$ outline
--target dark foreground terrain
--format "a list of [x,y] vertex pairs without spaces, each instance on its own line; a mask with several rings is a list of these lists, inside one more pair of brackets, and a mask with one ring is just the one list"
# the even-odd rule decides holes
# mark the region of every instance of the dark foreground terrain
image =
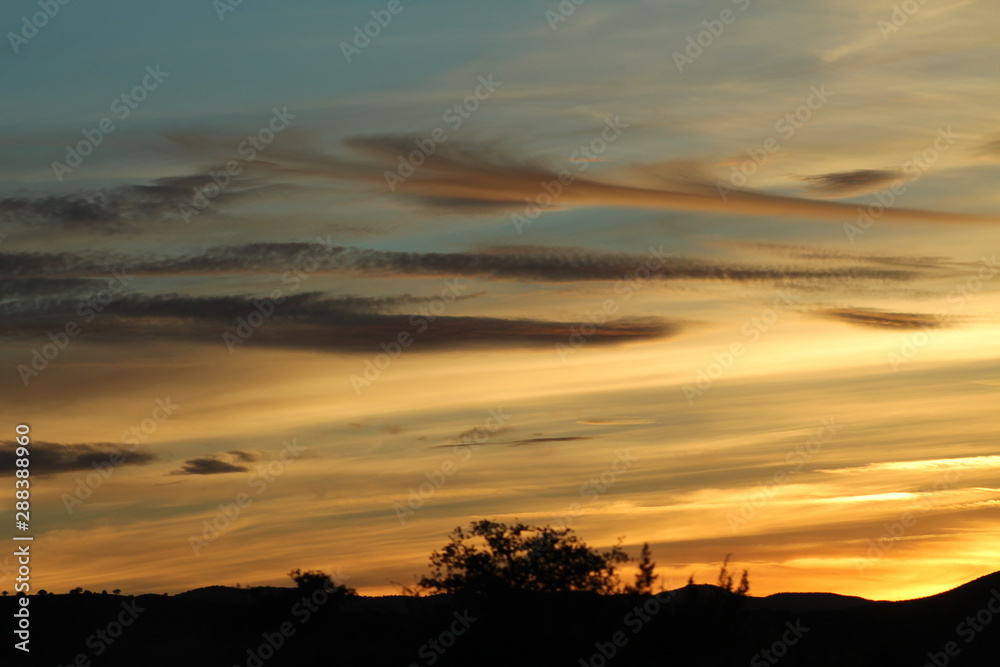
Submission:
[[[33,596],[30,601],[30,655],[16,650],[13,665],[82,666],[95,665],[260,667],[330,665],[363,666],[591,666],[662,665],[903,666],[944,665],[996,667],[1000,664],[1000,571],[937,596],[904,602],[877,602],[828,594],[788,594],[742,599],[712,586],[694,586],[653,596],[547,595],[513,599],[458,599],[448,596],[428,597],[334,598],[321,591],[273,588],[239,589],[215,587],[173,596],[124,596],[89,594]],[[0,601],[9,624],[20,603],[9,596]]]

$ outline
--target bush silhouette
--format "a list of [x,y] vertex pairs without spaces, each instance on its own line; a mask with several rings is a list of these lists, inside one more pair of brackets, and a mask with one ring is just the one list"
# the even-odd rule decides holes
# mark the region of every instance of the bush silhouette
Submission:
[[630,560],[618,544],[605,554],[591,549],[568,529],[530,526],[522,523],[508,525],[488,520],[471,523],[468,533],[458,526],[450,535],[450,540],[442,549],[431,554],[432,575],[421,578],[417,586],[432,592],[479,595],[503,593],[584,591],[610,593],[619,589],[616,565]]
[[748,576],[748,571],[744,568],[740,582],[734,589],[733,573],[730,573],[728,569],[729,561],[732,554],[727,554],[721,567],[717,583],[719,587],[734,593],[739,596],[747,596],[750,587]]
[[352,596],[356,594],[356,590],[345,585],[335,583],[330,575],[318,570],[314,570],[303,572],[298,568],[289,572],[289,575],[299,588],[305,592],[313,592],[320,589],[334,595]]

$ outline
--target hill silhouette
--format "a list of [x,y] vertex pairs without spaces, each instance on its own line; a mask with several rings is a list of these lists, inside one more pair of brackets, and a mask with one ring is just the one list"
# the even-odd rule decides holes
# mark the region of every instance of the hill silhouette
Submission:
[[[760,598],[739,596],[713,585],[692,585],[655,594],[531,593],[461,598],[453,595],[364,597],[341,596],[298,588],[209,586],[173,596],[84,594],[33,596],[31,653],[16,664],[46,665],[243,666],[381,665],[544,666],[717,665],[902,666],[989,666],[1000,665],[1000,571],[934,596],[899,602],[874,601],[828,593],[783,593]],[[3,614],[10,619],[18,604],[14,597],[0,598]]]

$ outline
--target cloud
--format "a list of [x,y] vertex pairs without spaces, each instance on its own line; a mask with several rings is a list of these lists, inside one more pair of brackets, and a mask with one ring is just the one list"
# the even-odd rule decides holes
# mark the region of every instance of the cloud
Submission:
[[892,170],[877,170],[865,169],[845,172],[836,172],[807,176],[802,178],[808,185],[808,191],[818,195],[837,198],[857,196],[877,192],[882,190],[901,181],[900,172]]
[[[526,198],[563,206],[612,206],[667,210],[681,210],[762,216],[807,217],[837,221],[854,221],[857,209],[850,205],[741,190],[724,181],[706,179],[697,171],[678,166],[674,174],[659,173],[656,184],[635,185],[635,166],[595,172],[590,162],[576,162],[559,169],[537,159],[517,158],[498,150],[495,145],[479,146],[450,141],[441,145],[404,179],[386,178],[399,168],[399,156],[413,152],[417,136],[399,135],[355,137],[344,142],[350,150],[347,155],[319,154],[308,145],[295,150],[284,145],[269,152],[268,161],[250,166],[266,178],[304,178],[360,181],[387,193],[391,190],[430,207],[455,206],[467,211],[472,203],[488,205],[510,204],[523,209]],[[994,217],[894,208],[886,210],[882,219],[889,221],[995,222]],[[559,185],[560,173],[565,183],[554,196],[548,196],[542,184]],[[205,150],[211,150],[212,138],[206,138]]]
[[183,223],[182,204],[201,213],[215,212],[222,205],[233,203],[252,193],[258,193],[269,186],[244,176],[234,177],[227,188],[211,199],[205,198],[195,200],[196,193],[213,182],[208,174],[193,174],[184,176],[158,179],[149,184],[128,184],[104,189],[84,190],[62,194],[29,194],[0,198],[0,221],[21,226],[57,227],[61,229],[109,234],[148,229],[151,223]]
[[[491,145],[465,144],[453,141],[441,145],[407,178],[391,184],[385,175],[396,173],[400,157],[413,151],[417,135],[381,135],[345,139],[346,154],[325,154],[314,151],[315,140],[307,133],[301,133],[268,150],[268,159],[255,161],[213,198],[196,198],[205,187],[214,184],[207,172],[158,179],[148,183],[56,194],[30,193],[0,198],[0,221],[14,225],[48,227],[105,234],[150,230],[152,224],[176,224],[184,221],[182,207],[196,213],[215,213],[244,200],[300,187],[305,182],[316,179],[360,182],[388,194],[393,191],[436,211],[451,210],[469,215],[525,210],[525,199],[540,202],[531,214],[574,206],[616,206],[760,216],[807,217],[838,221],[852,221],[857,213],[851,205],[737,189],[724,179],[716,178],[696,163],[668,163],[664,165],[626,165],[598,171],[590,161],[574,160],[558,167],[536,158],[517,158]],[[811,191],[820,195],[849,196],[883,188],[899,176],[889,170],[858,170],[806,176]],[[986,216],[896,208],[890,208],[882,215],[885,221],[995,222]],[[216,163],[232,147],[220,136],[186,134],[184,141],[190,157],[199,155]],[[558,184],[560,191],[550,198],[542,184]],[[994,143],[983,146],[984,153],[995,154]]]
[[922,459],[907,461],[886,461],[866,464],[861,466],[817,470],[817,472],[833,474],[848,474],[888,472],[918,472],[922,473],[954,470],[959,469],[995,469],[1000,468],[1000,456],[996,455],[979,456],[939,459]]
[[1000,157],[1000,140],[995,140],[980,146],[978,152],[983,155],[991,157]]
[[579,420],[577,422],[578,424],[593,425],[643,425],[657,423],[652,419],[626,417],[624,418],[598,418]]
[[492,429],[480,426],[471,428],[461,432],[453,438],[453,444],[437,446],[440,447],[449,447],[458,444],[477,443],[481,444],[498,435],[512,431],[512,427],[503,426],[498,428]]
[[859,308],[838,308],[821,310],[818,314],[825,317],[842,321],[856,325],[875,328],[895,330],[903,329],[943,328],[946,326],[935,315],[927,314],[890,312],[875,309]]
[[859,262],[868,264],[885,265],[915,269],[932,269],[973,265],[967,262],[958,262],[942,256],[894,255],[877,255],[860,252],[811,246],[750,241],[727,241],[720,244],[748,248],[765,252],[769,254],[800,259],[849,262]]
[[[109,303],[97,318],[82,327],[81,338],[99,339],[103,342],[146,340],[181,340],[214,344],[242,345],[246,339],[251,345],[356,352],[377,350],[378,342],[397,341],[404,332],[416,343],[408,349],[428,350],[482,345],[499,348],[565,343],[576,322],[467,316],[434,315],[428,310],[409,305],[407,314],[387,314],[381,311],[424,300],[412,297],[329,297],[319,293],[289,294],[281,304],[247,296],[199,297],[180,295],[126,294]],[[78,319],[76,300],[5,304],[0,303],[0,336],[39,337],[63,328],[67,321]],[[633,317],[604,322],[587,341],[592,344],[622,343],[632,340],[651,340],[675,336],[682,328],[682,323],[655,317]],[[251,313],[260,315],[259,303],[270,314],[267,325],[254,329],[245,324]]]
[[513,430],[507,427],[500,428],[492,431],[481,427],[477,427],[463,432],[456,437],[453,444],[433,446],[438,448],[452,447],[456,444],[470,443],[495,445],[500,446],[520,446],[559,442],[567,442],[593,439],[593,436],[575,436],[539,437],[508,441],[497,441],[493,438],[499,434]]
[[238,450],[232,450],[227,453],[239,462],[253,462],[259,460],[261,457],[257,453]]
[[13,299],[36,299],[44,297],[57,296],[64,298],[71,295],[83,295],[94,292],[106,286],[106,281],[95,279],[81,278],[6,278],[4,284],[4,289],[0,300],[9,301]]
[[196,458],[185,461],[181,468],[172,472],[171,475],[206,475],[223,474],[235,472],[245,472],[249,470],[247,466],[238,465],[213,457]]
[[[131,451],[118,443],[62,444],[35,440],[30,447],[31,471],[33,475],[45,475],[76,471],[91,471],[96,466],[146,465],[157,459],[156,455],[142,451]],[[0,472],[11,473],[15,471],[15,455],[17,444],[12,441],[4,441],[0,446]]]
[[211,248],[201,253],[168,258],[142,259],[128,256],[60,253],[0,253],[0,276],[9,278],[72,277],[78,278],[107,276],[125,266],[130,276],[285,273],[304,266],[313,274],[388,275],[438,277],[470,277],[517,281],[564,282],[604,281],[615,282],[627,277],[649,278],[661,281],[704,280],[748,283],[796,279],[813,279],[834,281],[881,280],[907,281],[915,277],[914,266],[908,270],[867,266],[761,265],[672,256],[661,247],[646,254],[598,251],[569,247],[519,246],[490,246],[476,251],[451,253],[390,251],[327,245],[330,254],[320,262],[314,258],[319,245],[310,243],[257,243],[243,245]]
[[511,446],[520,446],[536,444],[540,444],[558,442],[567,442],[593,439],[593,436],[565,436],[563,437],[545,437],[533,438],[497,444],[503,444]]

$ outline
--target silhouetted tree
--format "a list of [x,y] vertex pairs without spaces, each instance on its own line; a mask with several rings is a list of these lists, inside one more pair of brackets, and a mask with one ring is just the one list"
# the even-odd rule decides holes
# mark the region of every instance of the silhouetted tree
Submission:
[[616,565],[631,560],[618,544],[610,552],[600,553],[591,549],[568,529],[529,526],[521,523],[509,526],[499,522],[483,520],[472,523],[468,532],[458,526],[450,535],[450,541],[442,549],[431,554],[432,575],[420,579],[418,587],[434,592],[487,595],[504,592],[550,592],[583,591],[610,593],[619,588]]
[[336,584],[332,579],[332,577],[324,572],[317,570],[303,572],[299,569],[290,571],[289,575],[299,588],[305,592],[313,592],[320,589],[324,590],[331,594],[336,595],[352,596],[357,594],[356,590],[345,585],[341,584]]
[[655,582],[659,577],[654,573],[655,563],[651,561],[651,552],[648,543],[644,543],[640,555],[638,566],[639,571],[636,577],[636,583],[633,591],[642,594],[651,593]]
[[118,595],[121,593],[121,589],[117,589],[117,588],[112,591],[114,595]]
[[748,571],[744,570],[742,574],[740,583],[735,591],[737,595],[744,596],[748,594],[750,587],[748,576]]
[[748,571],[744,568],[739,585],[734,588],[733,573],[729,573],[728,566],[732,554],[727,554],[720,569],[717,585],[729,592],[734,592],[736,595],[743,596],[747,595],[749,588]]

